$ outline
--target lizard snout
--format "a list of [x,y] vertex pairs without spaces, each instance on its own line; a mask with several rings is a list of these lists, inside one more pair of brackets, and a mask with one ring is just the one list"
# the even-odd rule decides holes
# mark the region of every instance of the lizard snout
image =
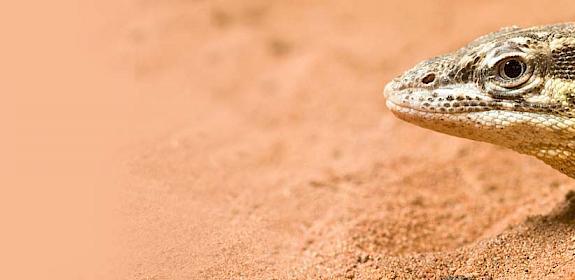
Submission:
[[396,80],[394,79],[386,84],[384,89],[383,94],[386,99],[388,99],[391,94],[393,94],[393,92],[397,90],[396,84]]

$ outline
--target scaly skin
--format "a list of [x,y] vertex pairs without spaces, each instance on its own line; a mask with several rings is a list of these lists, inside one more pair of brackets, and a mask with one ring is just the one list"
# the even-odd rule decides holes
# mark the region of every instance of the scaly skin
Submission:
[[506,28],[479,38],[457,51],[422,62],[385,86],[386,105],[397,117],[422,127],[452,135],[500,145],[522,153],[535,156],[568,176],[575,178],[575,22],[522,29],[516,27]]

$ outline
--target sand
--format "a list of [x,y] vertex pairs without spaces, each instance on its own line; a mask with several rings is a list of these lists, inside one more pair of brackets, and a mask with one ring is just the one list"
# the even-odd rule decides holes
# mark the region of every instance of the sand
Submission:
[[[82,106],[66,115],[68,123],[85,113],[94,121],[71,130],[89,144],[73,146],[74,151],[95,151],[86,157],[98,157],[105,173],[91,172],[92,177],[78,176],[78,181],[87,182],[98,177],[107,179],[94,190],[111,200],[95,200],[97,210],[105,212],[115,221],[99,221],[97,228],[84,216],[75,218],[87,228],[79,233],[108,239],[81,252],[99,249],[107,256],[89,267],[96,273],[76,272],[86,279],[126,279],[143,280],[186,279],[575,279],[575,182],[537,160],[499,147],[440,134],[399,121],[387,110],[381,93],[386,82],[422,59],[456,49],[477,36],[513,24],[525,26],[572,20],[575,3],[557,0],[553,5],[532,1],[418,1],[168,1],[126,0],[102,1],[76,13],[78,35],[87,40],[73,59],[87,58],[95,64],[77,63],[82,69],[98,65],[89,76],[80,73],[74,91],[88,97],[61,98]],[[50,262],[59,247],[50,245],[37,259]],[[73,193],[58,197],[84,197],[82,185],[74,184]],[[80,212],[81,202],[50,216]],[[53,237],[66,242],[68,229]],[[82,255],[67,254],[68,258],[82,261]],[[79,224],[61,222],[64,229]],[[85,245],[81,238],[73,244]],[[72,146],[62,144],[62,151]]]

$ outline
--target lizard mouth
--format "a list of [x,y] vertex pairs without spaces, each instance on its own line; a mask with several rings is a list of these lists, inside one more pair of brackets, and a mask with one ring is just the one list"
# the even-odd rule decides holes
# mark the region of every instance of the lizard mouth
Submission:
[[426,88],[406,88],[398,89],[395,83],[391,82],[385,87],[384,94],[386,101],[386,105],[392,112],[401,113],[406,113],[407,109],[421,113],[438,114],[455,114],[475,112],[480,112],[492,110],[493,100],[481,93],[479,89],[474,86],[462,85],[455,87],[444,87],[432,89]]

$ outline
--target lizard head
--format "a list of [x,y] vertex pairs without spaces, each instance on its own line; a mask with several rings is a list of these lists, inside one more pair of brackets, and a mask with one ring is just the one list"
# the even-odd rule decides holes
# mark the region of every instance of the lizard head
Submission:
[[557,168],[575,155],[575,24],[560,24],[522,29],[517,27],[505,28],[497,32],[480,37],[457,51],[422,62],[387,84],[384,92],[387,107],[399,118],[426,128],[457,136],[491,143],[511,148],[520,152],[537,156]]

